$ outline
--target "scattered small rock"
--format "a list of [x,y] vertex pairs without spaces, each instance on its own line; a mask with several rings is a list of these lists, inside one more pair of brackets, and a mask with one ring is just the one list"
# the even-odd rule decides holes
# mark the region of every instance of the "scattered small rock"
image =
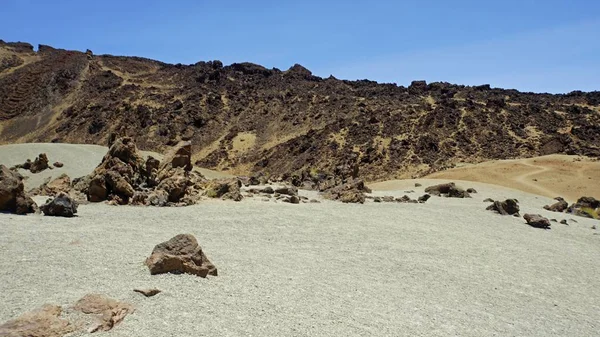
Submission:
[[420,187],[423,185],[419,183],[415,183],[414,186],[416,187]]
[[53,166],[57,168],[61,168],[65,165],[61,162],[55,162],[54,161]]
[[549,229],[551,225],[549,220],[546,218],[538,214],[525,214],[523,217],[531,227]]
[[315,199],[312,199],[308,202],[313,203],[322,203],[320,201]]
[[482,201],[484,202],[494,202],[494,200],[490,198],[487,198]]
[[292,186],[287,186],[285,187],[281,187],[274,190],[274,192],[280,194],[280,195],[297,196],[298,192],[298,190],[296,187]]
[[566,219],[564,219],[560,221],[561,224],[568,225],[568,223]]
[[151,297],[156,295],[162,291],[156,288],[145,288],[143,289],[137,288],[132,291],[140,293],[147,297]]
[[274,194],[275,192],[272,187],[268,186],[264,188],[259,192],[263,193],[268,194]]
[[381,203],[382,201],[380,197],[375,197],[374,196],[373,201],[377,203]]
[[428,194],[424,194],[424,195],[418,198],[418,202],[420,203],[424,203],[429,200],[431,196]]
[[466,191],[469,193],[474,194],[478,193],[477,192],[474,188],[468,188]]

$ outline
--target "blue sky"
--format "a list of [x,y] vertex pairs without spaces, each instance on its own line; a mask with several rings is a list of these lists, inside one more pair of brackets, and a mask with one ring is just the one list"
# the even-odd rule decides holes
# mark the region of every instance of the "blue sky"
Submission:
[[147,57],[171,63],[191,64],[198,61],[218,59],[227,64],[247,61],[284,70],[298,62],[320,76],[334,76],[345,79],[368,79],[407,85],[415,79],[473,85],[483,84],[526,91],[559,93],[575,90],[600,90],[600,1],[511,0],[499,1],[361,1],[187,1],[122,0],[82,1],[2,0],[2,19],[0,23],[0,39],[52,45],[59,48],[82,50],[89,48],[97,54],[131,55]]

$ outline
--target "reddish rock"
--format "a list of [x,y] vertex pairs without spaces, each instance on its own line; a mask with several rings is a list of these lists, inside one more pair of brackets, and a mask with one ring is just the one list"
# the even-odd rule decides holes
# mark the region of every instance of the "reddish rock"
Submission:
[[217,276],[217,269],[206,257],[194,236],[190,234],[180,234],[156,246],[153,250],[151,256],[146,259],[146,263],[152,275],[166,273],[171,273],[178,274],[185,273],[205,277],[209,275]]
[[76,326],[64,319],[60,318],[62,311],[61,306],[49,305],[45,305],[41,308],[24,314],[17,318],[0,325],[0,336],[7,337],[61,337],[77,330]]
[[96,315],[96,322],[88,330],[88,332],[107,331],[111,330],[115,326],[119,324],[127,315],[134,312],[134,307],[130,304],[122,302],[97,294],[88,294],[76,302],[72,308],[85,314],[92,314]]

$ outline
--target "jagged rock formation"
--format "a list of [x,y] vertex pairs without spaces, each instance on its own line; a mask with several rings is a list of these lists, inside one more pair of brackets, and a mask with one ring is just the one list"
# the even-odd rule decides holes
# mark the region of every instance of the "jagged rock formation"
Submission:
[[301,176],[302,172],[331,174],[340,163],[360,166],[362,178],[368,180],[419,176],[453,166],[457,162],[473,162],[557,153],[600,156],[600,92],[574,92],[563,95],[537,94],[492,88],[488,85],[467,86],[417,81],[406,87],[369,81],[348,81],[318,77],[298,64],[285,71],[247,63],[225,66],[219,61],[201,62],[191,65],[173,65],[136,57],[119,57],[63,50],[41,45],[36,53],[28,43],[0,43],[0,142],[44,141],[106,144],[111,134],[133,136],[140,147],[161,152],[182,140],[193,141],[193,161],[204,167],[244,174],[263,172],[271,176]]
[[202,250],[194,236],[190,234],[180,234],[168,240],[155,246],[150,256],[146,259],[145,263],[148,267],[152,275],[167,273],[173,273],[178,274],[185,273],[199,276],[204,278],[208,275],[217,276],[217,269],[208,259]]
[[10,170],[5,166],[0,164],[0,212],[4,212],[20,214],[27,214],[36,212],[38,208],[35,202],[24,191],[23,177],[17,172]]

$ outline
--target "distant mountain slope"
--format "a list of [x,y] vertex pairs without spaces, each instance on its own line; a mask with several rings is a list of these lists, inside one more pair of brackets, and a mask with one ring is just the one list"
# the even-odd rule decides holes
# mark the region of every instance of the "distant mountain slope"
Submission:
[[472,87],[442,83],[413,82],[408,88],[369,81],[347,81],[313,76],[310,71],[297,64],[284,72],[248,63],[223,66],[220,61],[200,62],[194,65],[173,65],[136,57],[119,57],[63,50],[41,45],[36,53],[27,43],[6,43],[0,40],[0,142],[58,142],[106,144],[109,133],[134,136],[142,149],[162,151],[166,145],[181,139],[193,140],[196,163],[206,167],[241,174],[262,171],[277,175],[308,171],[331,170],[339,163],[359,163],[363,177],[370,180],[420,176],[451,167],[458,162],[479,162],[492,159],[518,158],[557,153],[600,156],[600,92],[585,93],[575,92],[565,95],[522,93],[515,90],[492,89],[487,85]]

